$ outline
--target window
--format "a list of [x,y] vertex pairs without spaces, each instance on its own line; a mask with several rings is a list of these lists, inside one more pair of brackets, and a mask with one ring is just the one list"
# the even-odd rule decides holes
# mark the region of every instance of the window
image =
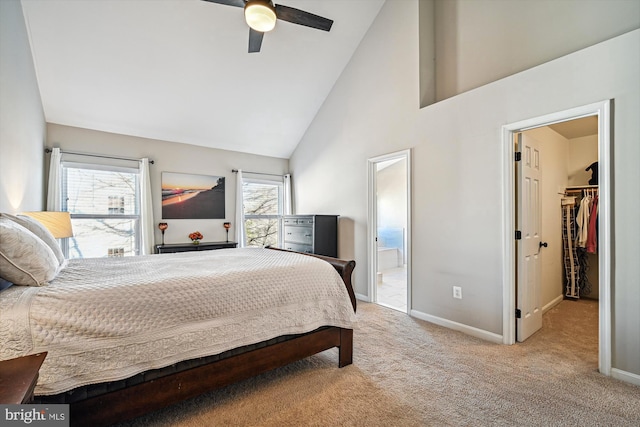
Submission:
[[246,245],[262,247],[270,245],[274,246],[278,246],[281,239],[280,235],[283,206],[283,184],[278,182],[251,180],[245,179],[243,183],[243,202],[245,218],[246,240]]
[[74,236],[68,240],[63,250],[69,258],[79,258],[121,256],[131,256],[139,254],[140,242],[140,204],[139,173],[138,169],[67,162],[62,163],[62,208],[70,213],[74,232]]
[[125,197],[121,196],[109,196],[109,214],[124,214]]
[[108,251],[108,257],[123,257],[124,255],[124,248],[109,248]]

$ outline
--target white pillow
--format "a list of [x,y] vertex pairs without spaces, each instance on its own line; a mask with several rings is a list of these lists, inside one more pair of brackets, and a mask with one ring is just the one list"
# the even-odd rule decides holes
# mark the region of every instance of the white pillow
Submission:
[[60,266],[66,266],[66,260],[58,242],[47,228],[41,223],[35,219],[28,216],[22,215],[16,216],[4,213],[0,213],[0,218],[4,217],[9,219],[24,227],[33,233],[49,246],[58,260]]
[[0,217],[0,277],[17,285],[34,286],[43,286],[55,278],[60,266],[58,260],[52,250],[39,238],[33,233],[17,223],[4,217]]

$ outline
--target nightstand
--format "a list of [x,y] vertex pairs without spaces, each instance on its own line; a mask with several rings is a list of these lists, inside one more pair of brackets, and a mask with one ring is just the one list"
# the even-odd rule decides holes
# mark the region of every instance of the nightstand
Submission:
[[181,252],[198,251],[213,250],[229,248],[237,248],[237,242],[202,242],[197,245],[190,243],[176,244],[172,244],[156,245],[155,248],[157,254],[172,253]]
[[0,361],[0,404],[21,404],[30,402],[33,398],[33,393],[38,377],[39,370],[48,352],[46,352],[36,354],[3,361]]

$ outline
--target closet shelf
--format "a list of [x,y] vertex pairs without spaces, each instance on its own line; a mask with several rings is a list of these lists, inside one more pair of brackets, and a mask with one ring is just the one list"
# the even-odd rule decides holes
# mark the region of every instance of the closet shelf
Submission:
[[570,193],[578,193],[583,191],[584,190],[594,190],[598,191],[599,187],[598,185],[586,185],[582,186],[569,186],[565,188],[565,194]]

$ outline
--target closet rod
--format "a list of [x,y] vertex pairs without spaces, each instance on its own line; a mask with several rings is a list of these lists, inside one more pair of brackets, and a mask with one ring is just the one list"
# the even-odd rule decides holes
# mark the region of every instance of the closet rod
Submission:
[[[282,177],[285,176],[281,174],[265,173],[259,172],[243,171],[244,173],[253,174],[263,175],[274,176]],[[239,171],[236,169],[232,169],[232,173],[236,173]]]
[[570,186],[566,187],[566,190],[573,190],[592,189],[598,189],[599,186],[597,185],[584,185],[582,186]]
[[[137,161],[142,160],[138,158],[133,158],[118,156],[111,156],[95,154],[86,153],[69,151],[62,151],[61,149],[61,153],[68,154],[85,156],[103,158],[122,160]],[[48,154],[52,152],[52,148],[46,148],[44,152]],[[149,160],[150,165],[155,163],[153,160]]]
[[593,193],[597,193],[600,191],[599,190],[597,185],[592,185],[590,186],[581,186],[567,187],[564,192],[565,196],[567,194],[580,193],[585,191]]

